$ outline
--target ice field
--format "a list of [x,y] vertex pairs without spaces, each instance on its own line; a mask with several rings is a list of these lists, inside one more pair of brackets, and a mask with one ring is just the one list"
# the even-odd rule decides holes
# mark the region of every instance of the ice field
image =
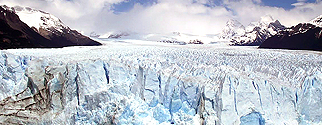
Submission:
[[2,50],[0,58],[0,124],[8,123],[27,124],[129,124],[137,125],[166,124],[182,124],[233,125],[237,124],[246,125],[269,125],[322,124],[322,53],[313,51],[277,50],[257,49],[257,47],[248,47],[228,46],[224,44],[190,45],[176,45],[161,43],[130,40],[126,41],[105,41],[104,46],[86,47],[69,47],[58,49],[28,49]]

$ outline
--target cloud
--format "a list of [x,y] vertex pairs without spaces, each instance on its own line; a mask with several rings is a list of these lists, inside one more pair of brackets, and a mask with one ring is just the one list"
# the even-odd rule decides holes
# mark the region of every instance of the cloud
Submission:
[[181,1],[165,0],[161,0],[163,1],[158,1],[158,3],[151,6],[145,7],[137,3],[132,10],[126,13],[118,15],[114,15],[110,13],[106,12],[101,15],[104,15],[101,20],[105,26],[111,29],[128,30],[133,30],[137,32],[143,32],[147,33],[152,32],[160,33],[177,32],[182,32],[194,34],[209,34],[216,33],[220,32],[222,28],[225,24],[227,20],[231,18],[232,13],[224,7],[220,6],[211,8],[203,5],[204,2],[200,3],[186,0]]
[[192,4],[188,3],[186,4],[170,2],[163,2],[152,6],[144,7],[140,4],[136,4],[130,12],[118,15],[113,15],[109,13],[104,13],[105,16],[101,19],[105,26],[114,29],[123,28],[120,30],[131,30],[148,33],[149,32],[154,32],[163,33],[176,31],[177,32],[185,32],[195,34],[201,34],[214,33],[219,32],[222,28],[215,28],[218,26],[224,26],[225,22],[230,18],[231,13],[223,7],[208,8],[200,4]]
[[0,0],[0,3],[9,5],[10,6],[20,5],[21,6],[27,6],[39,9],[48,11],[51,13],[53,13],[67,17],[74,18],[78,18],[82,16],[91,14],[96,13],[100,11],[105,7],[110,8],[111,4],[115,4],[125,1],[123,0],[97,0],[93,1],[89,0]]
[[309,3],[305,0],[298,0],[294,8],[290,10],[286,10],[282,8],[265,6],[261,0],[156,0],[153,4],[143,5],[138,2],[127,12],[115,13],[115,5],[128,2],[130,0],[96,0],[94,1],[88,0],[9,0],[0,0],[0,4],[6,4],[10,6],[18,5],[23,6],[27,6],[43,10],[55,15],[60,18],[68,25],[72,28],[83,31],[88,35],[92,31],[102,34],[113,31],[129,31],[141,33],[159,33],[180,32],[194,34],[216,34],[220,32],[227,20],[233,18],[239,20],[242,24],[246,25],[253,21],[258,21],[262,15],[271,15],[276,19],[280,20],[284,24],[288,26],[294,25],[300,22],[306,22],[321,14],[322,10],[322,2],[318,0],[314,3]]
[[295,25],[302,22],[307,22],[317,16],[322,14],[322,4],[321,2],[311,3],[306,3],[306,2],[302,0],[298,1],[304,3],[300,6],[297,6],[292,9],[288,10],[282,9],[284,8],[265,6],[266,5],[257,4],[249,0],[242,0],[238,1],[230,2],[227,3],[228,7],[232,9],[234,11],[236,18],[242,22],[244,24],[246,24],[252,21],[254,21],[258,20],[261,16],[266,15],[270,15],[276,19],[277,19],[283,24],[287,26],[290,26]]
[[297,0],[297,2],[292,4],[292,6],[298,7],[296,6],[302,6],[306,4],[307,0]]

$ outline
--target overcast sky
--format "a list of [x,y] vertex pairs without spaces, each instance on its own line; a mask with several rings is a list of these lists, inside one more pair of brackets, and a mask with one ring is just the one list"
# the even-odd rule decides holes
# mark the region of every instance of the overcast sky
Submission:
[[58,17],[66,24],[72,28],[83,32],[88,35],[92,31],[102,34],[113,31],[128,31],[142,33],[160,33],[179,32],[195,34],[216,34],[220,32],[228,19],[234,19],[238,20],[243,24],[247,26],[250,22],[259,20],[261,16],[270,15],[275,19],[277,19],[283,24],[287,26],[295,25],[301,22],[306,22],[322,14],[322,4],[321,0],[0,0],[0,4],[5,4],[9,6],[16,6],[14,5],[27,6],[46,11]]

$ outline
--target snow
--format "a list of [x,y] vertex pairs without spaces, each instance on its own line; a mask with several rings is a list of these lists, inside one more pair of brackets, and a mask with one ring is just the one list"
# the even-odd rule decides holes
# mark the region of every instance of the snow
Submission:
[[0,5],[3,9],[11,11],[14,11],[14,9],[5,5]]
[[29,27],[35,27],[39,32],[40,28],[42,28],[50,31],[50,28],[53,28],[59,31],[60,32],[64,32],[61,30],[66,29],[68,29],[66,25],[61,22],[59,18],[55,17],[55,16],[45,12],[39,10],[35,10],[27,7],[23,7],[15,6],[14,9],[16,13],[19,17],[21,21],[25,22]]
[[[322,86],[322,53],[313,51],[275,50],[258,49],[254,47],[229,46],[224,44],[190,45],[176,45],[138,40],[102,41],[105,46],[81,47],[70,47],[55,49],[22,49],[2,50],[0,58],[0,100],[10,97],[15,103],[0,102],[5,107],[23,107],[33,102],[26,100],[19,100],[28,97],[37,97],[36,92],[47,89],[51,91],[40,94],[47,94],[51,101],[44,101],[43,108],[48,104],[52,107],[40,111],[31,109],[27,117],[35,116],[29,120],[25,119],[24,123],[79,124],[206,124],[276,124],[321,124],[322,96],[321,90]],[[19,117],[11,117],[1,116],[0,124],[6,120],[19,121]],[[1,109],[1,112],[6,113],[15,112],[11,110]]]
[[310,21],[310,23],[315,25],[319,27],[322,27],[322,15],[319,16],[314,19]]
[[[162,33],[144,33],[126,32],[109,32],[99,37],[98,38],[102,40],[109,40],[114,41],[116,40],[121,41],[136,40],[147,41],[151,41],[158,42],[167,40],[172,41],[176,41],[185,43],[189,43],[189,41],[197,40],[201,40],[204,44],[209,44],[213,42],[218,42],[220,39],[216,36],[218,35],[197,35],[182,33],[178,32],[166,33],[160,34]],[[122,38],[114,39],[108,37],[112,35],[120,35],[121,37]]]
[[280,31],[280,27],[271,26],[270,24],[274,23],[277,25],[282,25],[277,23],[280,23],[275,21],[270,15],[266,15],[266,16],[261,17],[260,21],[256,22],[252,22],[246,27],[245,27],[240,23],[236,20],[229,20],[227,23],[225,28],[223,30],[221,35],[220,33],[220,39],[228,41],[233,43],[230,44],[235,45],[258,45],[265,40],[270,37],[276,34],[279,29]]
[[236,36],[239,37],[237,36],[241,36],[245,34],[245,28],[241,23],[236,20],[231,19],[227,21],[226,26],[223,30],[222,34],[221,32],[221,37],[219,38],[224,39],[230,39]]
[[260,22],[265,23],[263,24],[268,24],[275,21],[275,19],[270,15],[265,15],[267,16],[262,16]]

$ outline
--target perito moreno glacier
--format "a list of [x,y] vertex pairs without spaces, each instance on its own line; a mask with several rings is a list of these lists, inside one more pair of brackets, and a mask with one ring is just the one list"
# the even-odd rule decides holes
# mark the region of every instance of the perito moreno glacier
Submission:
[[114,124],[150,125],[155,124],[220,125],[314,125],[322,124],[322,53],[309,51],[272,50],[258,49],[254,47],[219,47],[215,45],[188,45],[183,47],[178,45],[138,45],[119,43],[122,45],[109,43],[111,45],[92,47],[73,47],[58,49],[25,49],[0,51],[0,124]]

